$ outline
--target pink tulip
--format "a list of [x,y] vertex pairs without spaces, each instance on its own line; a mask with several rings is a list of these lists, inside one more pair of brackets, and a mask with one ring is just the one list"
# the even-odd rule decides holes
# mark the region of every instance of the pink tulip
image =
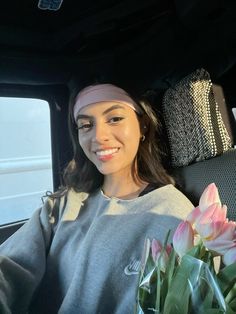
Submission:
[[223,257],[223,261],[225,265],[229,265],[235,263],[236,261],[236,242],[235,245],[225,253]]
[[202,194],[200,198],[199,207],[201,211],[202,212],[203,212],[210,206],[215,203],[219,203],[221,206],[221,202],[219,197],[218,190],[215,184],[214,183],[210,183],[212,184],[209,184]]
[[[195,224],[195,228],[203,240],[211,240],[216,238],[222,231],[222,229],[226,221],[227,221],[226,214],[227,211],[225,206],[221,207],[220,203],[216,203],[211,205],[203,212],[200,215],[197,219]],[[226,228],[225,232],[228,229]]]
[[235,233],[236,223],[232,221],[228,221],[226,220],[219,231],[219,232],[215,238],[210,239],[206,240],[203,239],[204,245],[210,250],[212,250],[220,254],[224,254],[231,248],[235,245]]
[[[191,249],[192,239],[191,233],[194,234],[194,241],[196,245],[198,240],[203,242],[207,249],[214,251],[223,256],[226,252],[231,250],[236,244],[236,223],[227,219],[227,207],[221,204],[217,188],[213,182],[204,191],[200,199],[199,206],[193,209],[187,217],[187,222],[181,223],[177,229],[173,239],[174,248],[180,256],[183,256],[190,247]],[[229,260],[233,253],[229,254]],[[189,230],[191,225],[193,231]]]
[[162,251],[163,248],[161,243],[158,240],[154,239],[153,238],[151,246],[152,256],[155,263],[158,261],[160,266],[160,268],[164,273],[165,271],[168,260],[168,255],[166,250]]
[[181,257],[186,254],[188,250],[190,250],[193,246],[194,236],[194,232],[192,228],[191,223],[188,221],[182,221],[178,226],[174,234],[173,239],[173,246],[178,255]]
[[153,239],[151,245],[152,256],[154,261],[156,261],[159,257],[162,250],[162,244],[157,239]]

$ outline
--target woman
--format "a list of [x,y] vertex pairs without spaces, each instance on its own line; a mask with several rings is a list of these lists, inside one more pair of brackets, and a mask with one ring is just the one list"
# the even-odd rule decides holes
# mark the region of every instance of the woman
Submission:
[[38,210],[27,224],[2,245],[0,249],[1,260],[0,289],[1,313],[81,313],[85,314],[96,313],[133,313],[142,253],[145,238],[156,238],[163,241],[169,229],[174,229],[193,207],[186,197],[173,186],[173,180],[167,174],[160,163],[158,150],[154,137],[157,126],[157,120],[149,105],[135,101],[122,89],[110,84],[99,84],[85,87],[76,97],[71,106],[71,130],[74,146],[74,157],[65,171],[65,188],[47,200],[42,209]]

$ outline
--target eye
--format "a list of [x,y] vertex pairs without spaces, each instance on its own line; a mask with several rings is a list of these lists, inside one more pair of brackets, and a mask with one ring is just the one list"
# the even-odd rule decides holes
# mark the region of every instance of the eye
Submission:
[[123,117],[117,116],[116,117],[112,117],[112,118],[108,120],[108,122],[114,124],[112,123],[116,123],[124,119]]
[[82,130],[87,131],[92,128],[93,124],[92,122],[83,122],[85,123],[80,123],[78,126],[78,130]]

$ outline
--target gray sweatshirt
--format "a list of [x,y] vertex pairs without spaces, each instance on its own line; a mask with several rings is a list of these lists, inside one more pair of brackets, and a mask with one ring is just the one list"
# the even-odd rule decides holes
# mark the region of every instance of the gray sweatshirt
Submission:
[[0,313],[22,313],[99,314],[130,314],[134,312],[141,259],[145,238],[156,238],[163,241],[169,229],[174,231],[180,220],[184,219],[193,207],[190,201],[172,185],[168,185],[131,200],[122,200],[114,197],[108,198],[99,190],[89,195],[85,193],[77,193],[70,189],[66,196],[56,200],[48,198],[43,207],[37,211],[29,221],[0,247]]

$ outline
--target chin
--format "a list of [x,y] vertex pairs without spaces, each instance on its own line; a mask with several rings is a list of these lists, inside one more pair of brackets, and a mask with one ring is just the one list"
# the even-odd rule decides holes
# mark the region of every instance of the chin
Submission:
[[120,171],[122,169],[114,169],[114,167],[97,167],[97,170],[102,174],[105,176],[109,175],[114,174]]
[[105,176],[116,173],[116,171],[111,171],[104,169],[99,169],[98,167],[98,170],[101,174]]

